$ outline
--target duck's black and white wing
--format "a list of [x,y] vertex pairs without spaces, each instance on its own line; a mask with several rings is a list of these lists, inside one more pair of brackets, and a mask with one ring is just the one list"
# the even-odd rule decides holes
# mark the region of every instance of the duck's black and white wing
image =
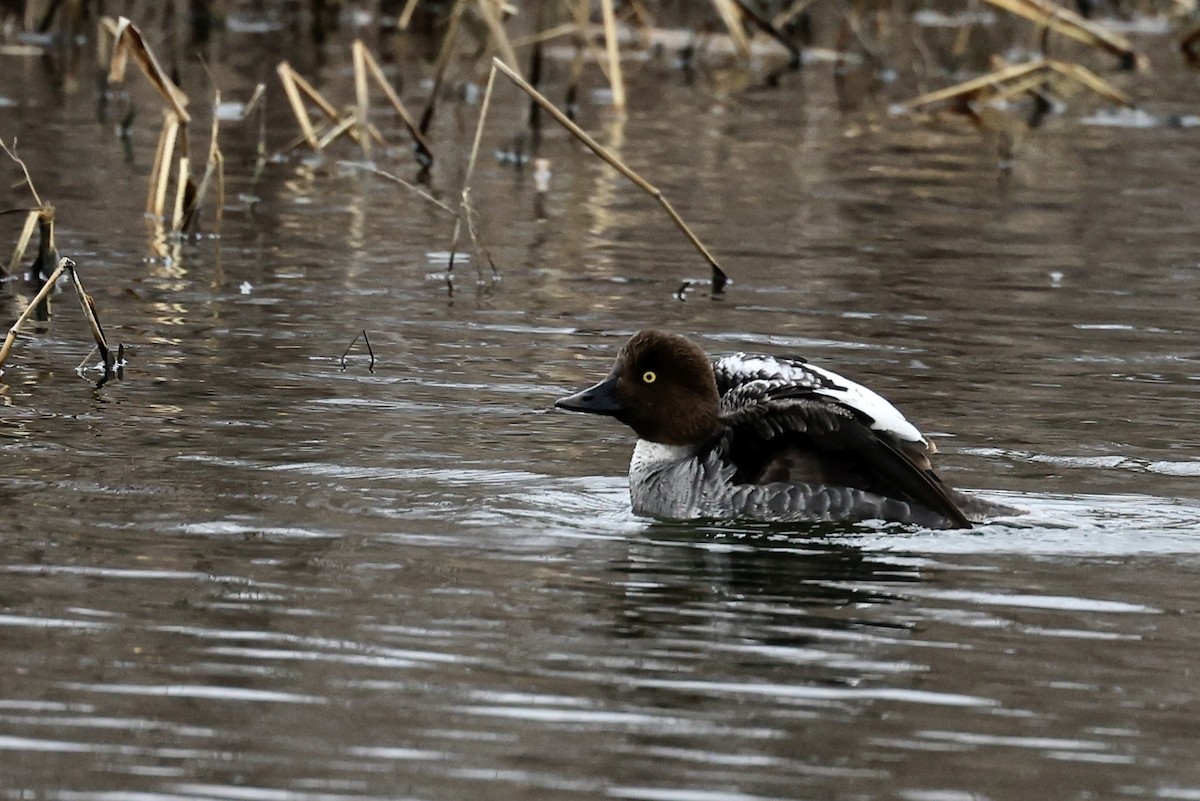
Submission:
[[743,485],[780,485],[845,487],[907,503],[917,504],[958,526],[971,526],[949,489],[933,471],[928,458],[934,447],[891,403],[869,389],[807,362],[737,354],[716,360],[714,367],[721,399],[721,415],[730,432],[721,445],[737,468],[734,482]]

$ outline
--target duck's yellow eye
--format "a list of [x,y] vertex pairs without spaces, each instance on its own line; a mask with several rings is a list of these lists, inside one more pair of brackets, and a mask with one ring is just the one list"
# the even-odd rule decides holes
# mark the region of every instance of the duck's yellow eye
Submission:
[[642,378],[643,382],[647,384],[651,384],[655,382],[657,377],[654,371],[649,370],[643,373]]

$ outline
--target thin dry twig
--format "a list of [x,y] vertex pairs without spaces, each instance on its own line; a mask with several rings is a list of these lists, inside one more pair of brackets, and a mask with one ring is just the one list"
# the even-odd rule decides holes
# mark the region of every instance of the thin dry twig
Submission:
[[478,0],[477,3],[480,16],[483,20],[502,59],[513,69],[518,69],[518,63],[513,49],[500,18],[501,11],[497,9],[495,0]]
[[[473,218],[474,209],[470,201],[470,188],[488,112],[494,87],[496,70],[494,67],[490,72],[483,99],[474,139],[465,174],[461,196],[462,213],[456,216],[452,237],[451,259],[448,271],[453,271],[453,254],[457,252],[462,227],[464,222],[477,253],[477,264],[480,251],[483,250]],[[497,271],[489,255],[486,260],[491,264],[494,275]],[[493,64],[504,64],[499,58],[493,58]],[[505,64],[504,69],[508,69]]]
[[711,267],[713,293],[720,293],[730,280],[713,256],[687,225],[658,188],[627,166],[614,154],[605,148],[572,121],[552,103],[515,72],[509,69],[498,59],[493,59],[494,72],[497,68],[524,91],[561,125],[600,158],[657,201],[664,209],[675,224]]
[[374,174],[394,182],[411,191],[450,215],[457,217],[460,213],[419,187],[395,175],[382,170],[370,164],[342,161],[338,161],[340,165],[366,170]]
[[465,0],[456,0],[450,11],[447,27],[434,68],[434,82],[417,128],[424,134],[428,132],[440,93],[446,70],[449,64],[458,33]]
[[729,32],[739,57],[744,60],[749,58],[750,52],[750,41],[742,21],[742,11],[734,0],[710,0],[713,4]]
[[24,175],[25,183],[29,188],[33,196],[36,205],[40,207],[44,205],[38,193],[30,175],[28,168],[24,160],[16,155],[15,150],[18,141],[14,138],[11,148],[0,138],[0,147],[21,169]]
[[38,224],[40,210],[35,208],[28,210],[22,230],[11,258],[7,267],[6,274],[10,275],[15,274],[32,238],[33,233]]

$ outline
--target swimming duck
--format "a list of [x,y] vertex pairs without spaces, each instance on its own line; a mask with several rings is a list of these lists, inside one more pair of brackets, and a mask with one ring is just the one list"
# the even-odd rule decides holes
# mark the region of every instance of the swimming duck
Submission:
[[804,360],[735,354],[711,360],[699,345],[678,334],[648,329],[634,334],[618,353],[612,372],[596,385],[556,401],[556,408],[611,416],[631,427],[639,438],[630,464],[630,491],[634,513],[664,519],[750,519],[766,521],[858,521],[876,519],[941,528],[967,528],[985,516],[1016,511],[951,489],[933,471],[929,457],[937,450],[893,405],[871,390]]

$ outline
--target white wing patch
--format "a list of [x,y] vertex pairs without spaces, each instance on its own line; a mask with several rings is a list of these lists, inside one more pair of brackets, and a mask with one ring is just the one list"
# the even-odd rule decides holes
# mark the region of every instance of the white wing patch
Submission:
[[725,382],[735,385],[756,380],[781,381],[809,388],[814,392],[862,413],[872,420],[871,428],[890,433],[903,441],[916,442],[928,446],[928,440],[893,405],[877,393],[838,374],[805,362],[778,359],[768,356],[752,356],[739,353],[718,359],[715,366],[720,384],[723,377]]
[[918,429],[912,424],[887,400],[872,390],[829,371],[812,365],[808,365],[811,370],[829,378],[838,388],[817,388],[817,393],[834,399],[869,416],[873,421],[871,428],[892,433],[903,441],[919,442],[928,446],[927,441]]

